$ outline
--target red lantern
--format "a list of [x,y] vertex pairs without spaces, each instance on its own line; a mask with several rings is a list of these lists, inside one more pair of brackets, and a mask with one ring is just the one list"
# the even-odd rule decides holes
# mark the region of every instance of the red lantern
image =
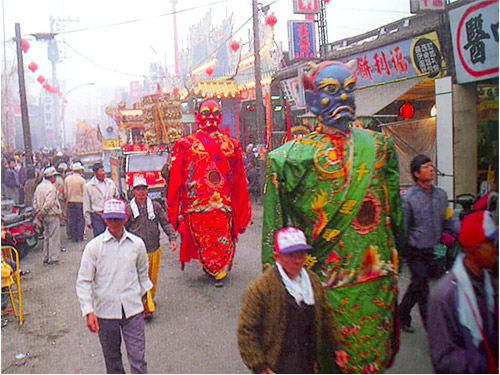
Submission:
[[21,41],[21,48],[23,52],[27,52],[30,47],[30,43],[27,40],[23,39]]
[[409,103],[410,102],[406,102],[400,107],[399,111],[400,115],[406,120],[412,118],[415,112],[414,106]]
[[51,88],[51,87],[48,83],[44,83],[42,87],[46,90],[50,92]]
[[214,73],[214,71],[212,67],[208,67],[205,72],[206,72],[207,75],[210,76]]
[[233,51],[237,51],[240,47],[240,45],[238,41],[234,40],[233,40],[230,45],[230,46]]
[[45,78],[41,75],[40,74],[37,78],[37,80],[40,84],[44,84],[43,83],[45,80]]
[[178,94],[179,90],[177,87],[174,87],[173,89],[173,93],[176,94]]
[[38,65],[34,62],[32,62],[28,65],[28,69],[33,72],[34,72],[38,69]]
[[277,23],[277,19],[274,13],[269,15],[266,18],[266,24],[272,27]]

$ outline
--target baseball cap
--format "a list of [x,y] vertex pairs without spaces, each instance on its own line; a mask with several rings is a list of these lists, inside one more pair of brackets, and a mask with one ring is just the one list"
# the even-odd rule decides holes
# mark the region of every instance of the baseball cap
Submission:
[[135,188],[139,186],[148,186],[147,182],[145,178],[141,176],[137,176],[139,177],[135,177],[133,181],[133,188]]
[[78,170],[82,170],[84,169],[83,165],[79,162],[76,162],[72,164],[72,170],[74,171]]
[[468,215],[463,219],[458,237],[459,240],[463,247],[467,248],[478,245],[487,240],[493,240],[498,239],[498,228],[493,219],[489,211],[477,211]]
[[285,227],[276,232],[275,237],[274,245],[275,251],[281,254],[285,254],[297,251],[306,250],[310,250],[313,248],[307,244],[306,238],[304,234],[300,229],[293,227]]
[[44,170],[44,177],[51,177],[59,174],[56,169],[52,166],[47,168]]
[[68,169],[68,168],[67,164],[63,162],[64,163],[60,163],[58,166],[58,169],[60,170],[64,170],[63,171]]
[[126,219],[127,215],[126,214],[126,206],[124,201],[120,199],[112,198],[105,201],[104,204],[102,218],[105,219],[109,219],[113,218],[120,219]]

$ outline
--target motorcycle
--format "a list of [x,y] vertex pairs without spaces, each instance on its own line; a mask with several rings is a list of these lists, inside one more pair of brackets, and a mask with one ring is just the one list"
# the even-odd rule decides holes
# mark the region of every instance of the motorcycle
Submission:
[[19,254],[20,259],[24,258],[38,243],[38,235],[34,223],[34,212],[32,207],[24,205],[16,205],[14,201],[9,199],[2,199],[2,214],[1,218],[2,222],[2,229],[5,233],[2,239],[2,245],[7,245],[15,247]]

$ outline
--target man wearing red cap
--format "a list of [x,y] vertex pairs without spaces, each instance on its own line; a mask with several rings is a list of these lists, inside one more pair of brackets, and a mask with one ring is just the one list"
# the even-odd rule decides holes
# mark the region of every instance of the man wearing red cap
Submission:
[[231,266],[235,250],[235,243],[239,234],[243,233],[251,218],[251,210],[240,144],[237,140],[229,137],[220,132],[218,127],[221,122],[222,116],[219,105],[214,100],[207,100],[201,103],[199,110],[195,115],[199,129],[191,135],[177,140],[174,145],[168,187],[167,210],[169,220],[173,226],[181,235],[180,259],[182,266],[191,259],[199,259],[205,271],[214,278],[216,287],[221,287],[227,269]]
[[276,232],[274,245],[276,265],[270,268],[249,286],[244,294],[238,329],[238,343],[241,356],[246,366],[255,373],[315,373],[322,355],[335,356],[338,365],[344,368],[347,361],[347,354],[341,348],[341,336],[335,319],[319,277],[314,273],[303,268],[308,251],[313,249],[307,243],[304,233],[299,228],[287,227]]
[[493,269],[497,263],[498,247],[498,229],[489,211],[479,211],[467,215],[462,222],[458,238],[464,249],[464,253],[458,256],[451,271],[438,282],[429,300],[428,311],[428,331],[432,360],[436,373],[498,373],[498,298],[494,288],[498,289],[498,285],[494,286],[488,270]]

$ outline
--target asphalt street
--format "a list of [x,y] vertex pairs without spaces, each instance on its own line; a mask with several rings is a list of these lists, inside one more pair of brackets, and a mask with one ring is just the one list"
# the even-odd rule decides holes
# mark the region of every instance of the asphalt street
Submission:
[[[222,288],[216,290],[211,279],[205,275],[198,263],[192,261],[181,271],[177,252],[163,251],[157,291],[157,311],[152,321],[146,324],[147,360],[149,373],[249,373],[240,358],[237,346],[236,331],[242,293],[247,285],[260,274],[260,245],[262,221],[262,206],[253,205],[253,223],[239,240],[233,268]],[[1,369],[3,373],[105,373],[105,367],[97,335],[88,331],[80,311],[75,291],[75,281],[83,248],[82,244],[71,244],[66,241],[65,231],[62,227],[63,246],[68,250],[61,254],[61,264],[54,266],[42,266],[42,249],[40,245],[22,261],[22,267],[31,270],[31,274],[22,279],[24,311],[28,314],[22,327],[10,316],[8,327],[2,328]],[[416,308],[413,314],[416,334],[401,333],[401,348],[389,373],[432,373],[426,336]],[[400,294],[404,292],[408,284],[407,270],[403,269],[400,280]],[[167,249],[166,237],[162,234],[162,248]],[[130,367],[124,358],[127,373]]]

